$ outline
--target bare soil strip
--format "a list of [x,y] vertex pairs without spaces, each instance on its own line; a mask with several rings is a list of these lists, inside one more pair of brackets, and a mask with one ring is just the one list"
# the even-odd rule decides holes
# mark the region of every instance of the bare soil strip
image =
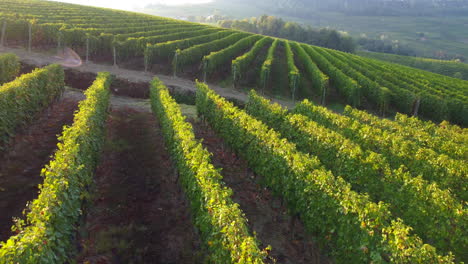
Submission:
[[269,255],[279,263],[287,264],[314,263],[331,263],[331,261],[324,257],[308,235],[306,235],[303,224],[295,217],[291,217],[288,213],[286,207],[282,205],[281,200],[273,195],[268,189],[262,187],[259,183],[261,178],[253,173],[248,167],[247,162],[239,158],[225,146],[223,140],[216,135],[208,125],[190,118],[194,128],[197,138],[203,139],[203,145],[213,154],[212,159],[213,164],[218,168],[222,168],[223,181],[233,190],[233,200],[238,203],[248,219],[250,229],[254,231],[262,244],[262,249],[271,244],[272,250]]
[[41,169],[49,162],[51,157],[55,151],[58,142],[57,135],[61,134],[64,125],[70,125],[73,120],[73,114],[79,101],[84,98],[82,94],[73,94],[66,91],[62,98],[57,102],[52,104],[49,108],[39,115],[35,121],[31,124],[19,131],[17,133],[10,143],[8,148],[5,152],[0,154],[0,241],[6,241],[12,234],[11,227],[13,224],[12,217],[23,217],[22,212],[26,207],[26,203],[36,198],[38,194],[38,185],[42,183],[43,179],[40,175]]
[[116,102],[113,97],[112,111],[107,122],[107,142],[95,178],[95,187],[92,205],[88,206],[87,213],[79,238],[80,253],[77,259],[78,263],[180,263],[202,263],[203,251],[200,251],[201,244],[192,224],[188,203],[180,187],[177,183],[175,172],[170,161],[169,155],[165,148],[159,125],[147,107],[133,107],[131,103]]

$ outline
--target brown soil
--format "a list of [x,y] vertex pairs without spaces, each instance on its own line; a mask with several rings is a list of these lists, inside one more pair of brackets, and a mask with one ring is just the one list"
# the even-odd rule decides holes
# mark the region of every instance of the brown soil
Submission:
[[181,189],[177,183],[168,152],[165,149],[158,123],[150,112],[149,107],[137,109],[118,102],[111,105],[113,109],[107,122],[107,142],[95,178],[95,192],[80,234],[80,254],[76,260],[80,263],[201,263],[203,258],[199,239],[194,230],[189,211],[189,205]]
[[203,145],[213,154],[212,161],[215,166],[222,169],[223,181],[234,191],[233,200],[238,203],[243,211],[246,215],[250,229],[256,233],[263,249],[270,244],[273,248],[269,255],[279,263],[289,264],[310,263],[331,263],[328,259],[323,256],[313,242],[310,236],[306,235],[303,224],[295,217],[291,217],[279,198],[273,196],[271,192],[260,185],[261,178],[253,173],[248,167],[246,162],[238,157],[224,145],[223,140],[218,137],[206,124],[190,119],[194,127],[195,133],[197,137],[203,139]]
[[12,234],[10,228],[13,224],[12,217],[22,217],[22,212],[25,208],[26,203],[36,198],[38,194],[38,185],[44,180],[40,175],[41,169],[49,162],[58,142],[57,135],[61,134],[64,125],[70,125],[73,120],[73,113],[77,106],[78,101],[82,99],[82,95],[76,95],[65,92],[64,96],[57,102],[52,104],[50,108],[41,113],[35,121],[24,129],[17,132],[16,136],[12,139],[6,152],[0,155],[0,241],[6,241]]

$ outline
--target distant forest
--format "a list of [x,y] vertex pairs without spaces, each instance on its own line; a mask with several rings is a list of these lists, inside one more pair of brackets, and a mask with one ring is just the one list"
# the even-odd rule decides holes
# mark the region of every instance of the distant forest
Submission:
[[258,18],[254,18],[239,20],[230,20],[232,19],[219,20],[218,23],[221,27],[235,29],[260,34],[292,40],[352,53],[356,50],[357,45],[361,46],[363,50],[410,56],[416,55],[415,51],[406,45],[402,45],[388,40],[373,39],[364,37],[355,40],[347,34],[333,29],[325,28],[316,28],[309,26],[304,26],[295,22],[285,21],[278,17],[264,15]]
[[351,37],[345,33],[342,33],[332,29],[325,28],[317,29],[310,26],[303,26],[294,22],[284,21],[283,19],[272,16],[264,15],[258,18],[254,18],[239,20],[221,20],[217,23],[222,27],[236,29],[244,31],[292,40],[343,51],[348,52],[354,52],[356,47],[355,43]]

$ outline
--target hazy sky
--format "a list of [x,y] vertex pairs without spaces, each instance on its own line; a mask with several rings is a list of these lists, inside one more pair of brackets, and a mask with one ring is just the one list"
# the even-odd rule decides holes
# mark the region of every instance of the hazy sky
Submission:
[[146,5],[156,3],[170,5],[190,4],[194,4],[212,2],[212,0],[132,0],[74,0],[51,0],[54,1],[65,2],[77,4],[96,6],[103,7],[118,9],[131,10],[138,8],[144,7]]

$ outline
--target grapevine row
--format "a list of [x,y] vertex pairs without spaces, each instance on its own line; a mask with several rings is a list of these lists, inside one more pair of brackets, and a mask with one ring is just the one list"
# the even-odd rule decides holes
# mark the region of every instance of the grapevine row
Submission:
[[219,31],[205,35],[201,35],[189,38],[177,40],[169,41],[161,43],[152,44],[148,44],[145,50],[145,58],[148,64],[153,64],[159,59],[166,58],[172,58],[174,55],[176,50],[182,50],[197,45],[217,40],[228,36],[233,34],[235,32],[227,30]]
[[11,81],[19,74],[20,68],[19,58],[16,55],[12,54],[2,54],[4,55],[0,55],[0,85],[2,85],[7,82]]
[[240,53],[250,47],[261,38],[259,35],[251,35],[251,36],[244,38],[225,48],[221,50],[212,52],[209,54],[203,57],[202,64],[203,62],[204,71],[209,74],[213,73],[217,69],[224,64],[225,64],[233,59]]
[[201,61],[203,57],[213,51],[219,50],[234,42],[238,41],[249,36],[251,34],[243,33],[238,32],[228,36],[221,39],[206,43],[193,46],[183,50],[177,50],[173,61],[173,65],[176,71],[184,66],[192,64]]
[[263,92],[267,84],[269,79],[270,79],[270,75],[274,60],[275,56],[276,49],[279,43],[279,39],[275,39],[269,49],[268,48],[267,56],[261,67],[260,78],[262,89]]
[[272,42],[274,40],[269,37],[264,37],[257,41],[249,51],[238,57],[232,60],[231,70],[234,83],[238,83],[241,78],[249,71],[249,67],[258,55],[261,49]]
[[325,108],[314,105],[305,99],[304,101],[296,105],[295,111],[308,117],[321,125],[338,132],[360,145],[364,150],[371,150],[381,154],[386,157],[393,169],[398,169],[402,164],[406,166],[414,177],[419,177],[420,175],[430,182],[437,182],[441,188],[451,189],[454,194],[463,201],[467,201],[468,195],[466,187],[468,168],[463,161],[451,159],[445,155],[440,155],[430,149],[418,146],[413,142],[406,140],[401,136],[393,135],[389,135],[380,129],[354,121],[348,117],[333,113]]
[[43,68],[34,70],[32,73],[22,75],[11,82],[7,83],[0,87],[0,148],[2,148],[14,134],[16,129],[32,121],[36,114],[43,110],[55,99],[63,93],[65,87],[64,80],[64,72],[60,65],[51,65]]
[[288,67],[288,74],[289,86],[292,96],[292,100],[294,101],[295,99],[297,87],[299,84],[300,78],[300,74],[299,70],[296,66],[294,56],[294,52],[293,52],[289,41],[284,41],[286,55],[286,59]]
[[15,263],[67,263],[71,260],[69,255],[76,242],[73,238],[77,232],[75,226],[81,214],[82,200],[87,196],[88,188],[92,181],[97,162],[105,137],[104,125],[106,120],[109,101],[110,74],[101,72],[91,87],[85,93],[87,98],[79,104],[79,108],[74,117],[73,125],[64,129],[57,150],[52,161],[41,171],[45,181],[40,187],[40,195],[33,201],[26,220],[27,226],[21,229],[18,234],[9,238],[6,242],[2,242],[0,250],[0,264]]
[[277,194],[282,194],[284,199],[290,207],[291,212],[299,214],[307,230],[313,232],[323,243],[332,244],[333,254],[339,263],[356,263],[381,262],[388,261],[402,263],[453,263],[452,255],[444,256],[438,255],[434,247],[423,243],[419,237],[410,234],[410,227],[405,225],[398,219],[394,219],[388,209],[388,205],[381,202],[377,204],[370,201],[369,197],[352,191],[350,185],[340,177],[336,177],[330,172],[324,169],[317,158],[296,151],[295,145],[280,137],[278,133],[218,96],[203,83],[198,83],[196,100],[198,113],[209,122],[231,148],[248,161],[249,165],[256,173],[265,177],[263,182]]
[[390,205],[389,209],[395,216],[400,217],[425,241],[431,241],[432,245],[445,252],[453,251],[456,256],[462,257],[466,243],[468,224],[468,212],[464,209],[462,204],[452,197],[450,192],[439,189],[436,184],[431,184],[419,177],[413,177],[402,169],[392,170],[385,157],[372,151],[363,150],[360,146],[336,132],[322,126],[300,114],[290,114],[278,104],[273,105],[252,91],[245,110],[251,115],[277,131],[297,146],[298,150],[317,156],[324,165],[332,171],[334,175],[342,175],[351,185],[353,189],[362,193],[368,193],[374,202],[383,201]]
[[409,126],[404,126],[396,122],[386,119],[382,119],[363,111],[347,106],[345,109],[343,114],[360,122],[365,123],[377,128],[388,131],[393,135],[400,135],[404,137],[404,139],[416,142],[421,147],[428,147],[441,154],[445,154],[455,159],[468,159],[468,145],[464,144],[458,144],[453,141],[431,135],[422,129],[416,129]]
[[160,120],[165,141],[170,151],[181,178],[181,182],[190,201],[195,224],[201,232],[201,236],[210,253],[209,259],[211,263],[263,263],[264,254],[259,250],[257,240],[249,234],[245,217],[238,204],[232,201],[232,190],[226,187],[219,172],[211,163],[211,154],[195,138],[192,126],[187,122],[175,100],[169,95],[169,91],[159,79],[155,78],[151,83],[150,94],[152,108],[154,113]]

